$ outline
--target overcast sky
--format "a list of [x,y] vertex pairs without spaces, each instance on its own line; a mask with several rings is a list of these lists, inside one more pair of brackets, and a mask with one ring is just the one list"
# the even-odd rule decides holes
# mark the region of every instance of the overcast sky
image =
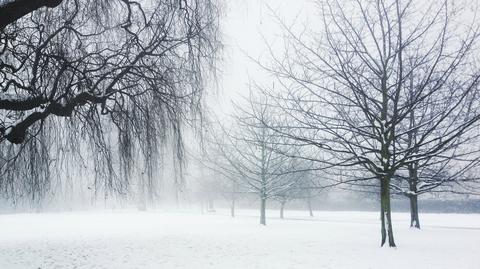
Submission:
[[273,44],[281,42],[281,31],[274,13],[286,21],[291,22],[295,19],[302,24],[307,19],[306,10],[314,6],[314,1],[308,0],[231,0],[224,3],[224,15],[221,19],[224,49],[223,54],[223,60],[220,64],[218,91],[213,96],[209,96],[209,108],[221,117],[231,112],[231,101],[240,102],[239,95],[247,95],[249,81],[253,80],[263,83],[267,83],[272,80],[250,58],[268,60],[268,47],[265,43]]
[[[269,86],[273,81],[267,74],[260,69],[256,63],[248,58],[260,59],[261,62],[268,63],[269,56],[266,42],[276,47],[281,54],[282,40],[282,30],[275,15],[288,24],[294,23],[301,28],[310,24],[310,30],[315,29],[315,23],[319,18],[318,0],[230,0],[224,2],[224,14],[221,19],[222,41],[224,45],[223,60],[219,65],[218,84],[217,91],[210,91],[207,100],[208,108],[221,118],[232,112],[231,105],[232,100],[237,103],[241,101],[240,95],[247,95],[249,81],[254,81]],[[479,4],[480,0],[455,0],[452,5],[464,6],[468,9],[472,9]],[[467,20],[470,18],[461,18]]]

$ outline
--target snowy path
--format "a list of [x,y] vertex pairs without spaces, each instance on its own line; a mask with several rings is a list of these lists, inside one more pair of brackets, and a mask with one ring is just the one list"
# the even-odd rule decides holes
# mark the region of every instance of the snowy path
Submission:
[[[393,214],[398,249],[379,248],[379,233],[378,214],[374,212],[316,212],[317,216],[312,219],[305,216],[306,212],[286,211],[287,220],[272,218],[267,220],[267,228],[257,224],[256,211],[239,211],[241,216],[234,219],[227,216],[227,212],[221,212],[214,215],[205,215],[186,213],[144,212],[112,212],[0,215],[0,269],[98,268],[126,269],[135,268],[291,268],[410,268],[434,269],[449,268],[480,268],[480,257],[478,250],[480,242],[480,215],[444,214],[422,214],[424,229],[417,231],[408,228],[408,214],[402,213]],[[276,216],[279,212],[271,211],[269,216]]]

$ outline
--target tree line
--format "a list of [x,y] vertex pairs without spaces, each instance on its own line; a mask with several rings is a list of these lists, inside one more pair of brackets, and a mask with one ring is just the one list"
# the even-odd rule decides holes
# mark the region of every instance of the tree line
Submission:
[[[276,16],[283,30],[284,46],[281,52],[270,46],[269,61],[255,61],[273,80],[269,87],[255,82],[252,93],[256,98],[250,98],[233,117],[233,128],[236,132],[224,131],[224,139],[215,138],[212,147],[219,148],[225,163],[216,160],[217,168],[235,176],[235,180],[245,180],[251,185],[244,172],[255,170],[254,180],[261,185],[253,187],[264,200],[265,187],[272,192],[294,186],[300,180],[294,174],[309,171],[321,172],[321,181],[311,189],[344,186],[380,197],[381,245],[396,246],[391,215],[391,195],[403,195],[409,198],[411,209],[411,225],[419,229],[418,196],[434,192],[478,193],[474,185],[478,180],[476,173],[478,166],[479,82],[478,49],[479,25],[476,21],[476,10],[471,10],[450,1],[377,0],[373,1],[351,1],[329,0],[318,2],[321,26],[301,31]],[[280,161],[282,168],[263,166],[263,159],[270,158],[288,158]]]
[[[232,197],[238,192],[256,192],[260,201],[260,224],[266,224],[265,210],[270,199],[277,199],[283,205],[292,198],[311,199],[319,190],[335,187],[347,188],[378,197],[381,223],[381,245],[395,246],[390,200],[392,195],[403,195],[411,201],[411,226],[419,228],[418,195],[435,192],[477,194],[479,99],[478,39],[480,34],[476,11],[450,1],[379,0],[359,1],[323,0],[317,4],[319,23],[302,31],[276,17],[283,32],[283,51],[270,48],[269,60],[256,62],[273,80],[268,86],[254,82],[246,99],[238,104],[229,124],[215,123],[205,129],[206,155],[202,160],[203,164],[225,178]],[[49,190],[54,179],[59,181],[75,171],[89,169],[95,173],[94,189],[123,194],[136,192],[141,199],[154,196],[166,144],[173,143],[172,152],[181,171],[185,158],[183,132],[186,127],[195,128],[205,123],[202,98],[208,80],[215,77],[217,55],[221,46],[219,31],[220,4],[213,0],[110,1],[50,0],[0,1],[0,188],[2,197],[27,197],[37,202]]]

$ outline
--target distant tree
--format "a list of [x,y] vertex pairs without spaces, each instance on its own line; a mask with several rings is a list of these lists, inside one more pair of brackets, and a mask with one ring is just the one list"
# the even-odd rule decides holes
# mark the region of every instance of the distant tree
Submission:
[[230,202],[230,216],[235,218],[236,214],[236,206],[237,202],[241,199],[242,194],[246,193],[240,188],[240,187],[236,181],[227,179],[228,178],[221,178],[220,188],[220,192],[222,196],[223,196],[225,200]]
[[298,199],[303,200],[306,204],[310,217],[314,217],[312,201],[321,194],[319,193],[325,188],[318,187],[316,182],[322,181],[322,177],[318,178],[315,172],[309,171],[305,171],[301,180],[297,186],[298,190],[296,197]]
[[[266,204],[268,200],[286,192],[294,187],[298,178],[290,176],[290,172],[295,168],[295,160],[284,153],[293,149],[280,142],[278,135],[264,124],[272,117],[264,100],[256,99],[251,94],[247,104],[242,109],[238,106],[231,125],[228,129],[224,127],[211,139],[214,154],[210,154],[212,166],[242,187],[258,195],[260,200],[260,224],[266,225]],[[251,114],[255,115],[255,117],[248,116]]]
[[291,171],[284,175],[284,180],[294,183],[291,187],[286,189],[281,192],[277,193],[274,198],[276,200],[280,203],[280,218],[283,219],[284,217],[284,212],[286,204],[294,200],[301,200],[305,202],[309,211],[309,215],[313,218],[313,211],[311,201],[318,193],[318,191],[322,189],[314,183],[313,172],[309,170],[310,168],[309,163],[307,163],[303,160],[299,160],[297,159],[291,167]]

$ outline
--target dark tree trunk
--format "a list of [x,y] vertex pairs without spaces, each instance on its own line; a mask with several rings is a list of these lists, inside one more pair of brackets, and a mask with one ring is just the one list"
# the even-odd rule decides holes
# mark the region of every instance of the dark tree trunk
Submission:
[[286,202],[284,201],[281,202],[280,213],[280,218],[283,219],[284,217],[284,209]]
[[261,198],[260,213],[260,224],[262,225],[266,225],[266,198],[262,196]]
[[410,203],[410,208],[411,218],[410,227],[420,229],[420,225],[418,207],[418,196],[416,195],[409,195]]
[[420,229],[420,225],[418,207],[418,199],[417,186],[418,182],[417,165],[415,164],[410,164],[408,168],[409,172],[409,186],[410,194],[408,195],[410,202],[410,210],[411,216],[410,227],[416,228]]
[[312,206],[310,197],[309,199],[308,197],[307,203],[309,211],[309,213],[310,217],[314,217]]
[[381,247],[385,244],[388,237],[389,247],[396,247],[394,240],[392,223],[391,218],[390,192],[390,177],[384,177],[381,181],[381,192],[380,196],[381,204],[381,232],[382,236]]

